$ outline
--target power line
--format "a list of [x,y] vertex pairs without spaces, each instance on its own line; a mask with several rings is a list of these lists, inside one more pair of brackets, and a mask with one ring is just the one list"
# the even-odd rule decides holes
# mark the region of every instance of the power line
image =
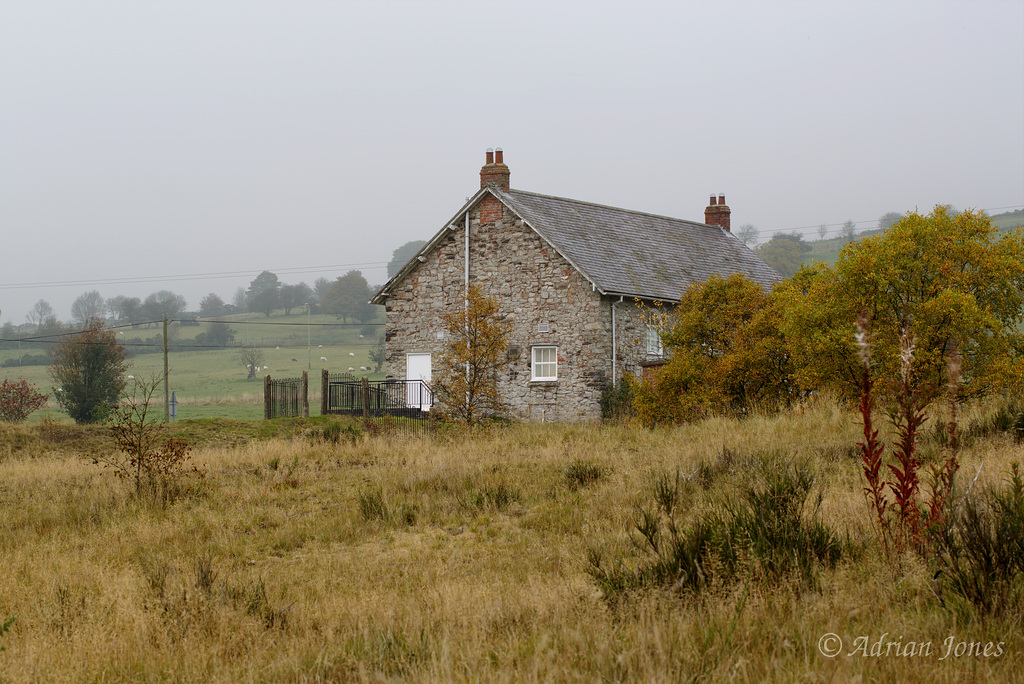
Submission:
[[[826,230],[824,234],[838,234],[842,232],[842,228],[848,221],[844,221],[840,223],[824,223],[816,225],[812,225],[770,230],[771,235],[778,233],[791,233],[809,230],[820,232],[821,226],[830,227],[835,226],[839,227],[834,230]],[[872,230],[877,230],[880,226],[880,218],[857,221],[853,221],[854,225],[866,224],[874,224],[874,227],[865,228],[858,232],[866,232]],[[987,214],[994,211],[1013,210],[1024,208],[1024,205],[1012,205],[1008,206],[979,209]]]
[[26,283],[0,283],[0,289],[18,289],[38,287],[59,287],[167,282],[232,278],[254,276],[268,270],[276,274],[293,274],[311,273],[356,268],[376,268],[386,266],[387,262],[363,262],[348,264],[337,264],[324,266],[275,269],[250,270],[152,276],[60,281],[45,281]]

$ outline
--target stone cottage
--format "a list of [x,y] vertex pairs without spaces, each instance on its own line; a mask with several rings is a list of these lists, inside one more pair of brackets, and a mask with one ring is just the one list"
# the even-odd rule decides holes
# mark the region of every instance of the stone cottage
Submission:
[[423,379],[430,382],[432,364],[445,344],[441,313],[462,306],[467,284],[479,286],[486,296],[496,299],[512,328],[506,371],[499,376],[499,391],[518,419],[537,422],[593,421],[600,418],[600,397],[606,386],[661,355],[660,340],[636,302],[676,304],[687,286],[716,274],[724,277],[739,272],[768,288],[780,277],[730,232],[730,211],[723,196],[711,197],[704,224],[512,189],[501,149],[488,151],[480,175],[480,189],[371,300],[386,307],[386,372],[389,379]]

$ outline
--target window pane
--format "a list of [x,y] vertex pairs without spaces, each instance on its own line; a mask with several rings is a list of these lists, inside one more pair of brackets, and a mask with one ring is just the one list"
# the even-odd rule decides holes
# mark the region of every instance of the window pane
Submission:
[[648,326],[647,331],[646,340],[647,354],[660,356],[663,352],[659,329],[654,326]]
[[557,347],[533,347],[532,352],[533,362],[532,379],[557,379]]

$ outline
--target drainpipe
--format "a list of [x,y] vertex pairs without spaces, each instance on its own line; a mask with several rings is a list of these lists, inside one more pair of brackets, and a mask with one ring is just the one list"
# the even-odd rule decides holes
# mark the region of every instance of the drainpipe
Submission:
[[612,383],[614,386],[617,382],[617,357],[616,334],[616,304],[623,302],[624,297],[620,296],[619,302],[612,302],[611,307],[612,340],[613,352],[613,364]]
[[469,328],[469,319],[468,315],[469,305],[470,269],[470,220],[469,211],[467,210],[465,216],[465,251],[464,278],[465,282],[464,305],[464,309],[466,326],[467,358],[465,370],[467,387],[466,398],[467,410],[469,405],[469,392],[468,390],[470,378],[469,343],[470,345]]

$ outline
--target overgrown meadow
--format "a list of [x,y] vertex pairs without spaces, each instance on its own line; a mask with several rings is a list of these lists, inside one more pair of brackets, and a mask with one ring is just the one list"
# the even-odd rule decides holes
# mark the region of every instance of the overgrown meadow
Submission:
[[[834,401],[823,400],[775,415],[709,419],[673,429],[591,426],[517,425],[480,432],[444,432],[425,438],[365,434],[357,425],[327,419],[263,421],[183,421],[166,429],[196,445],[190,456],[201,473],[182,474],[171,498],[151,498],[94,461],[115,448],[107,427],[44,422],[0,429],[0,681],[664,681],[721,680],[1012,681],[1024,678],[1020,575],[992,589],[1000,605],[984,607],[956,587],[934,558],[908,552],[895,564],[883,552],[864,491],[860,415]],[[1022,460],[1014,416],[1001,401],[961,408],[962,438],[955,499],[959,507],[993,489],[1008,492],[1013,462]],[[945,457],[943,415],[925,422],[920,454],[927,467]],[[672,560],[684,571],[666,574]],[[880,439],[892,443],[883,423]]]

